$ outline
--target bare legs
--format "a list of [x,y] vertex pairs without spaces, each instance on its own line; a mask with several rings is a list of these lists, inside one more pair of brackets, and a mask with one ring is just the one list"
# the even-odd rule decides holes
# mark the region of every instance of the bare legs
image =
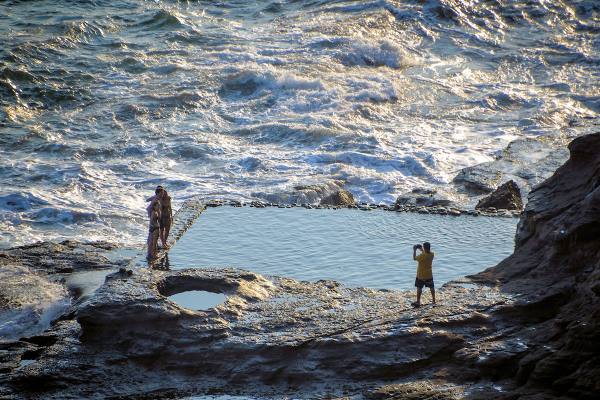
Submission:
[[167,249],[168,247],[167,241],[171,225],[171,221],[168,221],[167,223],[161,226],[160,231],[160,237],[163,249]]
[[[412,303],[416,306],[420,306],[421,303],[422,289],[421,287],[417,287],[417,298],[415,303]],[[435,290],[434,287],[431,287],[430,290],[432,298],[432,303],[435,304],[436,304],[435,294]]]
[[156,229],[154,230],[149,232],[147,243],[147,258],[152,259],[156,258],[156,257],[158,250],[158,245],[159,231],[160,230]]

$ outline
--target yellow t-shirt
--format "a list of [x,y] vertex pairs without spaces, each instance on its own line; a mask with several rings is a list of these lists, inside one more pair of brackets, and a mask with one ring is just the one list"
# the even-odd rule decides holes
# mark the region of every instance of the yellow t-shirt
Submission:
[[427,253],[423,252],[416,257],[416,261],[418,262],[417,273],[417,278],[421,280],[428,280],[433,278],[432,273],[432,263],[434,256],[434,252]]

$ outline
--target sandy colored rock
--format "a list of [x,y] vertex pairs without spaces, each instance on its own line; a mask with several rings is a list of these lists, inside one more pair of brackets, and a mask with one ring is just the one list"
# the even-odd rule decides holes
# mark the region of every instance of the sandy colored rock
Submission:
[[339,206],[350,206],[356,204],[353,196],[348,190],[341,189],[326,197],[321,200],[320,205]]

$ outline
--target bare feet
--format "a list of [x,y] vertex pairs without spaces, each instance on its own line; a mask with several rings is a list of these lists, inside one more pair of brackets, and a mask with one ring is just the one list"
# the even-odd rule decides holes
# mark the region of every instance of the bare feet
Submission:
[[411,305],[416,308],[420,307],[422,305],[418,302],[412,302]]

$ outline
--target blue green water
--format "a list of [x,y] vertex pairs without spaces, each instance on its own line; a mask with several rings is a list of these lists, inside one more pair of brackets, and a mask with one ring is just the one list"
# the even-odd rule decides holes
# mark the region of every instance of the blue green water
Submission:
[[205,267],[239,267],[266,275],[284,276],[302,280],[332,279],[350,286],[379,288],[404,289],[412,287],[414,283],[416,264],[412,259],[412,246],[423,241],[431,242],[435,257],[433,268],[435,281],[438,286],[447,281],[480,271],[497,263],[512,253],[517,219],[462,216],[458,217],[377,211],[363,212],[355,210],[320,210],[268,208],[264,209],[222,207],[207,210],[169,253],[170,268]]

